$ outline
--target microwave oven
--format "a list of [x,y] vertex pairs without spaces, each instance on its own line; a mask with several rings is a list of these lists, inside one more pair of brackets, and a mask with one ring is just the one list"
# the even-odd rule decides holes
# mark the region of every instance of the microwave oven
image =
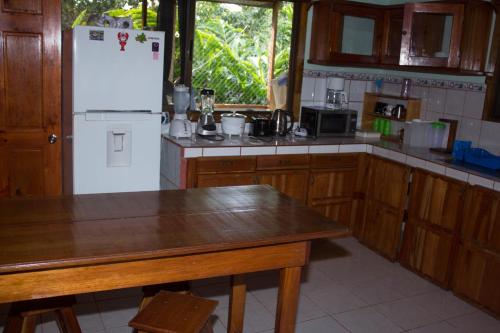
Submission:
[[308,136],[315,137],[353,137],[355,133],[357,121],[357,111],[353,110],[337,110],[321,107],[314,107],[302,107],[301,114],[300,127],[307,129]]

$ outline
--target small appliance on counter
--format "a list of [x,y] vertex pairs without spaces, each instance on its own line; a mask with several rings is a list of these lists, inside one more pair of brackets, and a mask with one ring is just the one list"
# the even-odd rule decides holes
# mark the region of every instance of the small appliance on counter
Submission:
[[290,111],[279,109],[273,111],[271,118],[271,131],[273,135],[280,136],[284,136],[288,134],[293,128],[293,121],[294,123],[293,115]]
[[223,134],[231,136],[242,136],[244,132],[245,126],[245,121],[246,117],[244,115],[234,112],[231,113],[225,113],[221,115],[221,120],[222,130]]
[[256,116],[252,117],[252,124],[251,135],[255,137],[261,137],[270,136],[272,135],[271,126],[271,120],[268,118],[261,116]]
[[357,121],[357,111],[353,110],[334,110],[323,107],[302,107],[301,114],[300,127],[307,129],[308,136],[313,137],[353,137],[355,133]]
[[170,125],[169,135],[176,138],[190,138],[192,134],[192,130],[191,123],[187,118],[186,112],[190,105],[190,95],[189,88],[183,85],[175,85],[173,94],[174,110],[174,117]]
[[198,135],[205,136],[216,136],[217,132],[215,120],[213,114],[213,110],[215,102],[215,94],[214,90],[205,88],[201,90],[201,113],[197,125],[196,131]]
[[348,103],[346,91],[345,93],[344,88],[344,79],[335,77],[328,79],[329,83],[328,84],[326,96],[326,107],[330,109],[341,110],[343,107],[343,105]]

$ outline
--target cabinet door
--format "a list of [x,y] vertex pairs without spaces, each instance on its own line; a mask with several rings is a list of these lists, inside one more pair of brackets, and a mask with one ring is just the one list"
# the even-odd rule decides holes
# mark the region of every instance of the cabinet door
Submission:
[[361,4],[347,4],[335,3],[333,7],[331,31],[332,39],[332,60],[337,63],[357,63],[374,64],[379,62],[382,33],[383,19],[383,13],[381,9],[373,6]]
[[404,8],[402,7],[400,8],[394,8],[388,9],[384,11],[384,23],[382,44],[381,63],[386,64],[398,65],[399,63],[401,48],[401,43],[403,24],[404,12]]
[[331,8],[331,3],[328,1],[318,1],[313,3],[312,7],[313,9],[313,14],[311,32],[309,62],[325,63],[330,61],[332,52],[332,36],[330,32],[331,30],[331,17],[332,13]]
[[360,240],[365,244],[388,258],[391,260],[395,260],[397,256],[397,250],[400,238],[402,221],[403,217],[400,211],[389,208],[381,203],[368,198],[366,201],[365,213],[366,217],[363,230],[362,235]]
[[500,313],[500,288],[498,288],[498,281],[500,281],[500,257],[483,251],[466,246],[462,244],[459,248],[453,280],[453,291],[458,294],[476,302],[499,315]]
[[221,187],[225,186],[248,185],[253,185],[257,183],[257,181],[255,173],[229,173],[227,174],[202,174],[197,176],[197,187]]
[[400,255],[400,260],[401,264],[421,273],[430,278],[446,289],[449,285],[452,263],[452,250],[455,243],[455,238],[451,235],[441,231],[435,230],[416,224],[409,222],[405,227],[403,240]]
[[461,232],[462,239],[470,241],[481,247],[500,253],[500,193],[476,186],[467,189],[464,210],[464,220]]
[[432,225],[452,233],[457,232],[458,222],[462,215],[463,199],[465,188],[465,183],[417,169],[413,174],[409,204],[408,214],[410,222]]
[[308,205],[322,214],[339,222],[346,226],[350,226],[352,200],[353,194],[353,187],[356,177],[356,169],[348,169],[344,170],[333,170],[311,171],[308,199]]
[[459,66],[460,56],[460,42],[462,31],[464,6],[461,4],[439,3],[409,3],[405,5],[401,49],[400,60],[399,65],[426,66],[456,68]]
[[257,176],[257,184],[267,184],[272,186],[282,193],[287,195],[304,203],[306,203],[307,192],[306,189],[308,185],[308,178],[309,172],[306,170],[295,170],[291,171],[259,172]]

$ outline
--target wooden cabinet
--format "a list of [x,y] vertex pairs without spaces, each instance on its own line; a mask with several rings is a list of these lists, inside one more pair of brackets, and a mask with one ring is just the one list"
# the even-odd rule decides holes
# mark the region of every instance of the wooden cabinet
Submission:
[[401,39],[403,28],[404,9],[400,5],[395,7],[386,9],[384,12],[383,36],[382,41],[381,64],[398,65],[399,63],[401,47]]
[[500,254],[500,193],[477,186],[473,186],[467,191],[464,212],[464,221],[461,230],[461,239],[469,241],[486,250],[490,250]]
[[401,46],[400,65],[423,66],[455,68],[459,67],[460,55],[460,41],[462,34],[464,8],[464,4],[438,3],[407,3],[405,6]]
[[376,6],[350,2],[342,3],[326,1],[320,1],[313,4],[313,20],[311,36],[311,43],[310,62],[321,63],[370,63],[375,64],[379,62],[380,55],[383,21],[383,11]]
[[463,223],[460,230],[460,242],[452,286],[454,292],[475,302],[500,316],[500,290],[497,285],[500,280],[500,193],[477,186],[472,186],[467,189],[465,196],[465,202],[463,216]]
[[309,178],[309,170],[282,170],[280,171],[263,171],[257,173],[257,184],[267,184],[272,186],[279,191],[305,204],[307,197],[307,190]]
[[392,161],[372,156],[370,162],[367,187],[364,219],[360,227],[360,241],[392,260],[396,260],[407,195],[409,176],[409,167]]
[[308,205],[323,215],[339,222],[348,227],[351,227],[351,216],[352,202],[354,190],[353,186],[356,181],[358,158],[358,154],[327,154],[325,155],[313,155],[311,161],[311,170],[308,194]]
[[404,235],[400,253],[400,260],[401,264],[431,279],[443,287],[448,289],[453,266],[455,249],[458,243],[458,232],[461,220],[466,184],[458,181],[422,170],[416,169],[412,176],[411,188],[409,200],[408,215],[408,220],[404,230]]
[[462,296],[482,306],[497,315],[500,315],[500,288],[497,287],[500,280],[500,256],[496,254],[463,244],[461,244],[458,249],[458,253],[453,281],[453,291],[460,296]]

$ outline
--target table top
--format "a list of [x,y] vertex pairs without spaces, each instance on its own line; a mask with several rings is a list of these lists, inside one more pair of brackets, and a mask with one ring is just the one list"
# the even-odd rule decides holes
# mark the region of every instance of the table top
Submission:
[[207,188],[167,191],[81,195],[44,198],[0,199],[0,242],[2,249],[0,253],[0,274],[125,261],[166,257],[287,243],[329,237],[340,237],[349,234],[346,228],[320,215],[304,205],[281,194],[268,185],[257,185],[216,188]]

